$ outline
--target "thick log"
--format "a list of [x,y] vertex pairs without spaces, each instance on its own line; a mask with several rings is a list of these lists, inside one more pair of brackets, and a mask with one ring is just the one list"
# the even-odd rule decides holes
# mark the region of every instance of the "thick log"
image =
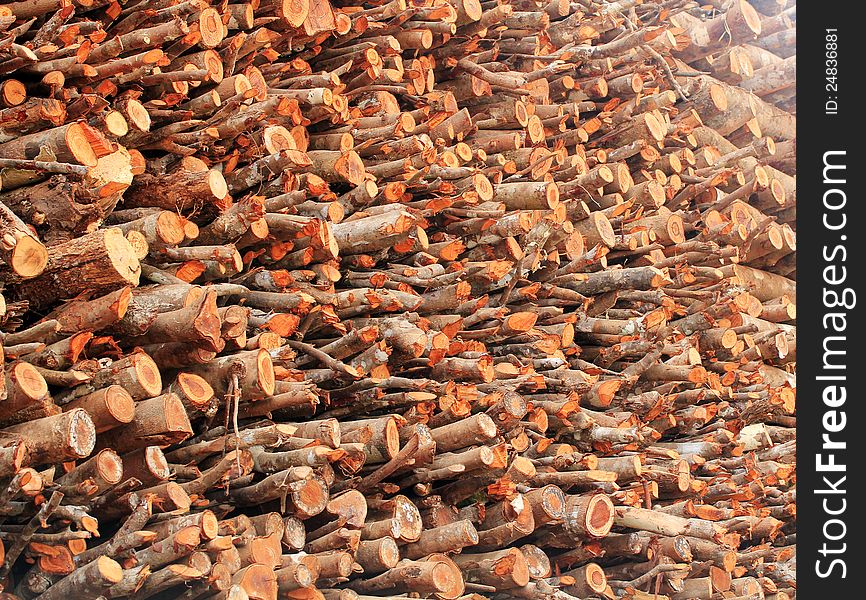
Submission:
[[82,409],[74,409],[68,412],[8,427],[4,431],[14,435],[22,436],[26,441],[30,464],[36,465],[88,457],[96,444],[96,429],[87,412]]
[[19,297],[26,297],[32,306],[47,306],[59,300],[72,298],[86,291],[95,294],[106,293],[128,285],[138,286],[141,268],[132,247],[119,229],[108,228],[50,247],[46,267],[41,274],[24,282],[16,288]]

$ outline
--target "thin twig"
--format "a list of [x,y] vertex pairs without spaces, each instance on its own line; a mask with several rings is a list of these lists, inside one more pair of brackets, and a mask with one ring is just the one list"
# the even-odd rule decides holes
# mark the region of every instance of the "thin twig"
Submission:
[[355,368],[342,362],[332,357],[311,345],[306,343],[294,340],[287,340],[286,343],[295,350],[300,350],[313,357],[319,360],[322,364],[336,372],[344,374],[354,378],[360,377],[361,373]]
[[0,579],[5,579],[11,568],[30,541],[32,537],[39,528],[44,526],[47,519],[60,504],[64,496],[61,492],[54,492],[47,502],[43,503],[39,510],[15,538],[13,543],[7,551],[3,565],[0,569]]
[[643,47],[663,69],[671,84],[682,100],[687,102],[688,98],[680,85],[676,80],[675,76],[666,60],[654,49],[648,45],[644,45]]
[[55,173],[62,174],[83,176],[88,174],[90,168],[86,166],[66,163],[12,158],[0,158],[0,167]]

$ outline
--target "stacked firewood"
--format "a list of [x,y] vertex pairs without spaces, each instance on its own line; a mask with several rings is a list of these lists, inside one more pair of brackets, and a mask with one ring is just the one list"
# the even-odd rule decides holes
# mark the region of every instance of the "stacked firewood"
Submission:
[[0,383],[0,572],[5,598],[359,599],[412,597],[565,600],[582,598],[783,600],[795,596],[795,204],[794,5],[787,0],[616,0],[396,0],[356,4],[343,0],[27,0],[0,5],[0,336],[5,374]]

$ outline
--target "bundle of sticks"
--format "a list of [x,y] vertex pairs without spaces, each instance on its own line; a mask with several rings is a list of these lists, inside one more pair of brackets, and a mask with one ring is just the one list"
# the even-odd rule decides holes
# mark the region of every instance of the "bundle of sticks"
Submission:
[[354,4],[349,0],[24,0],[0,5],[0,327],[0,576],[4,599],[119,598],[358,600],[392,598],[573,600],[577,598],[786,600],[795,597],[795,192],[794,5],[787,0],[395,0]]

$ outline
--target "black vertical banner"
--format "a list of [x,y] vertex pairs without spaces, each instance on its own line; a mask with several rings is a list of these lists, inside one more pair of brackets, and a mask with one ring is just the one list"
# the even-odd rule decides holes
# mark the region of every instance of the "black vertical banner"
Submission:
[[861,75],[866,37],[862,28],[861,3],[803,2],[797,5],[797,231],[798,235],[797,296],[798,309],[797,412],[798,435],[797,554],[798,598],[850,598],[859,589],[862,519],[859,488],[866,438],[862,413],[863,346],[860,331],[862,306],[866,301],[863,266],[866,259],[861,232],[862,187],[858,185],[864,166],[861,137],[864,121],[857,82]]

